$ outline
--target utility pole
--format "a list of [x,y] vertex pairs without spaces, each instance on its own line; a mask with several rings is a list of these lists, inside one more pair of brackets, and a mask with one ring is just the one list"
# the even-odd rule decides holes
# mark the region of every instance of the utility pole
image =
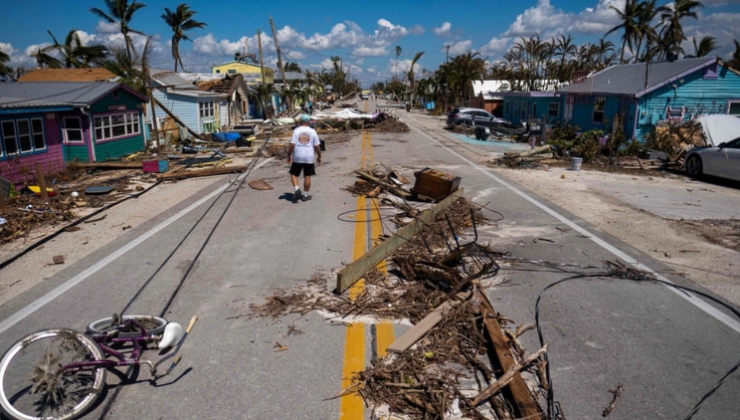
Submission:
[[269,19],[276,48],[278,59],[278,64],[280,69],[282,82],[284,87],[286,83],[283,64],[279,45],[278,40],[276,34],[274,23],[272,18],[270,15]]
[[[447,68],[446,71],[445,92],[445,105],[444,112],[446,113],[448,109],[448,96],[449,96],[448,92],[449,86],[449,68]],[[447,43],[446,48],[446,64],[450,63],[449,62],[449,53],[450,45],[451,44]]]
[[265,83],[265,76],[263,60],[263,56],[261,38],[261,33],[259,29],[257,31],[259,49],[260,69],[261,79],[261,83]]

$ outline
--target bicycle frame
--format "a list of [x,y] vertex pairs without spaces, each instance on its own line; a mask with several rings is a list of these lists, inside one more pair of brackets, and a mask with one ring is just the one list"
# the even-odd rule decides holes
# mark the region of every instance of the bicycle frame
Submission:
[[[60,369],[61,372],[76,372],[96,369],[101,367],[109,370],[117,367],[146,364],[153,370],[153,362],[140,359],[143,350],[141,344],[156,340],[155,336],[148,335],[145,328],[139,323],[132,319],[124,320],[123,327],[114,327],[117,329],[123,329],[131,327],[135,327],[139,330],[141,334],[137,336],[123,338],[112,336],[106,333],[91,335],[91,338],[98,344],[100,348],[107,357],[113,357],[119,360],[107,359],[73,363],[65,366]],[[112,345],[121,343],[133,343],[133,348],[130,357],[110,347]]]

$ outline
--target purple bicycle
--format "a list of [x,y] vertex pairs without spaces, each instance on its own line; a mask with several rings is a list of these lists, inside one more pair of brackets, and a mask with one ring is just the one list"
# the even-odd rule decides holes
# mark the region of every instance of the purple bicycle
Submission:
[[[180,348],[197,321],[197,317],[193,317],[184,333],[181,325],[156,316],[130,315],[121,316],[115,315],[89,324],[85,333],[69,329],[46,329],[29,335],[11,346],[0,360],[0,407],[10,418],[20,420],[68,420],[80,417],[96,404],[106,388],[106,372],[119,367],[144,365],[148,366],[154,381],[169,374],[181,360]],[[143,351],[155,345],[165,354],[156,362],[141,358]],[[169,365],[162,373],[157,369],[168,361]]]

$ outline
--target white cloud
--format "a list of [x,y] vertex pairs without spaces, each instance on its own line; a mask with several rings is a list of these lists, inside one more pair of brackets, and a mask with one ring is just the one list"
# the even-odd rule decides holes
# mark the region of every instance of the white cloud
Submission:
[[120,32],[119,26],[114,23],[109,23],[100,19],[95,29],[96,32],[104,34],[112,34]]
[[387,48],[385,46],[375,47],[370,47],[362,46],[354,49],[353,51],[353,55],[364,57],[371,57],[384,56],[388,54]]
[[[237,52],[243,53],[246,41],[248,46],[249,38],[245,36],[236,41],[231,41],[227,39],[216,40],[215,36],[211,33],[206,34],[208,35],[196,38],[193,42],[193,50],[200,53],[213,56],[233,55]],[[248,47],[250,51],[255,51],[257,50],[252,50]],[[264,47],[264,40],[263,38],[263,49]]]
[[472,40],[464,40],[466,41],[461,41],[450,44],[449,54],[456,55],[463,54],[470,50],[472,46]]
[[452,26],[450,22],[444,22],[438,29],[436,26],[433,30],[436,35],[442,37],[446,37],[450,35],[451,28]]
[[488,53],[500,53],[508,51],[509,46],[512,39],[511,37],[493,37],[485,46],[481,48],[481,52]]
[[425,33],[426,31],[424,27],[420,25],[417,24],[410,28],[409,33],[413,35],[421,35]]

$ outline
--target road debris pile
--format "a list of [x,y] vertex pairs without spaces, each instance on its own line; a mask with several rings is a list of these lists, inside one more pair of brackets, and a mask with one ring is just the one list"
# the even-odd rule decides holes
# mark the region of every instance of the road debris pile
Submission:
[[[388,347],[388,354],[354,377],[351,386],[340,395],[358,393],[373,411],[373,419],[383,414],[412,419],[468,418],[479,419],[546,418],[541,408],[541,400],[546,390],[543,355],[547,347],[528,356],[517,339],[532,326],[514,327],[513,321],[493,311],[480,281],[495,276],[498,270],[496,259],[503,257],[486,246],[477,243],[477,227],[487,222],[483,208],[463,198],[461,191],[432,207],[417,213],[410,223],[392,234],[386,235],[370,252],[342,270],[337,277],[337,288],[332,292],[322,276],[314,275],[305,286],[290,291],[280,290],[261,304],[252,304],[249,311],[232,317],[274,317],[320,311],[333,323],[347,324],[383,320],[409,320],[415,325]],[[365,282],[358,294],[352,298],[340,294],[354,282],[349,274],[359,265],[369,267],[358,272]],[[365,257],[386,250],[379,258],[387,263],[387,271],[374,264],[362,264]],[[408,239],[403,229],[414,229],[416,233]],[[383,172],[374,170],[370,176],[384,177]],[[361,188],[351,188],[353,193],[364,194]],[[396,210],[407,213],[402,204]]]

